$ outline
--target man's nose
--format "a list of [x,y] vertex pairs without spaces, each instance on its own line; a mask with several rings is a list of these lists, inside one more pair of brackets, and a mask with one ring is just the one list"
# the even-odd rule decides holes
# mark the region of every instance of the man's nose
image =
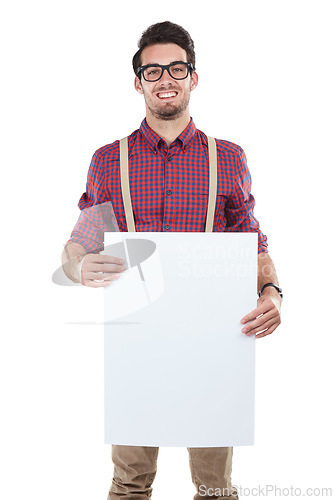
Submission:
[[173,79],[169,74],[166,68],[163,69],[162,75],[160,79],[160,82],[165,83],[172,82],[173,80]]

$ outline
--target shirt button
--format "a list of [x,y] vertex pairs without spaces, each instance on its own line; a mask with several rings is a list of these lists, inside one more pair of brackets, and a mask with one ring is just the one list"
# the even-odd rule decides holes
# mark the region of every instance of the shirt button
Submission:
[[169,162],[172,161],[172,157],[167,157],[167,161]]
[[169,224],[168,226],[167,224],[165,227],[166,230],[169,230],[170,228]]
[[168,191],[167,189],[167,195],[171,195],[172,193],[173,192],[169,189]]

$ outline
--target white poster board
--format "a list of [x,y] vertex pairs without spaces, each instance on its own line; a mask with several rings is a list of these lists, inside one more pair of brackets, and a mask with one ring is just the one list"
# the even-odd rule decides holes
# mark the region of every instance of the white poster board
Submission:
[[128,268],[119,279],[105,289],[105,442],[109,444],[141,446],[170,446],[203,447],[249,445],[254,444],[254,404],[255,338],[245,336],[241,331],[241,317],[256,308],[257,290],[257,255],[258,241],[256,233],[105,233],[105,253],[126,259]]

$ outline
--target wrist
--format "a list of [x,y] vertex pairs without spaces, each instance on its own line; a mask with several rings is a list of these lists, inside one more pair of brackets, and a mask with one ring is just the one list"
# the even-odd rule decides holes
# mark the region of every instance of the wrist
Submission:
[[81,255],[77,256],[71,260],[70,272],[72,276],[72,280],[78,283],[82,283],[82,278],[81,271],[83,262],[86,255]]
[[281,303],[282,301],[281,297],[278,291],[272,287],[268,287],[270,288],[267,288],[262,292],[260,296],[263,297],[267,297],[275,299],[278,299]]
[[75,283],[81,283],[81,270],[82,262],[86,254],[84,255],[80,254],[82,255],[70,255],[72,256],[67,255],[67,259],[69,260],[63,260],[63,269],[66,275],[69,279]]
[[274,298],[279,298],[280,302],[282,301],[283,297],[282,289],[277,285],[273,283],[265,283],[261,288],[258,294],[260,298],[262,295],[267,296]]

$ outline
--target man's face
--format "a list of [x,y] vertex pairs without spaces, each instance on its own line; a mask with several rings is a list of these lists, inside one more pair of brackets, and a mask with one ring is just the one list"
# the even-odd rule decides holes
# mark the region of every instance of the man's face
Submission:
[[[138,92],[144,95],[146,107],[147,115],[151,114],[156,118],[167,120],[175,119],[183,115],[188,109],[190,97],[190,92],[198,85],[198,76],[194,71],[191,78],[190,72],[186,79],[180,80],[176,80],[170,76],[167,70],[164,70],[163,74],[160,80],[153,82],[145,81],[141,74],[141,80],[135,76],[135,87]],[[186,51],[176,44],[158,44],[146,47],[142,52],[141,59],[141,65],[154,64],[166,65],[176,61],[182,61],[187,62]],[[172,91],[172,96],[166,95]]]

